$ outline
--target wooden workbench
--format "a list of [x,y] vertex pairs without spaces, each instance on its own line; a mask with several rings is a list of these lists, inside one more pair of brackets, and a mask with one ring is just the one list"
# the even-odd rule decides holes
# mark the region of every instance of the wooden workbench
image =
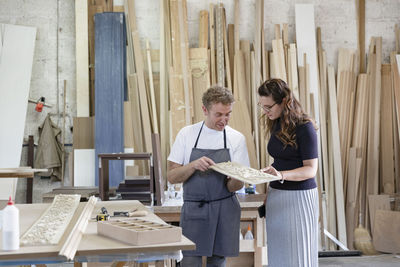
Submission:
[[[80,243],[74,261],[124,261],[128,260],[133,261],[138,254],[148,253],[158,255],[166,255],[181,250],[191,250],[195,249],[195,244],[183,236],[181,242],[140,246],[133,246],[105,237],[97,235],[97,222],[91,219]],[[65,258],[57,255],[71,230],[75,224],[79,215],[83,208],[85,203],[80,204],[58,245],[46,246],[23,246],[17,251],[4,251],[0,250],[0,265],[8,264],[13,265],[48,263],[56,263],[65,262]],[[20,212],[20,235],[24,234],[28,229],[40,216],[50,204],[26,204],[16,205]],[[101,207],[106,207],[110,215],[115,211],[130,211],[137,207],[139,210],[146,209],[139,201],[133,200],[131,201],[98,201],[91,217],[95,218],[96,214],[100,213]],[[164,222],[158,217],[150,212],[147,216],[141,218],[158,222]]]
[[[262,266],[262,263],[266,261],[266,244],[265,221],[258,216],[258,207],[262,205],[265,198],[265,194],[258,194],[254,195],[237,195],[241,208],[241,230],[244,237],[247,230],[247,226],[251,224],[254,240],[240,240],[240,255],[236,258],[227,258],[227,266],[238,266],[242,267],[253,266]],[[181,206],[154,206],[154,213],[166,222],[175,223],[179,223],[180,219]]]
[[27,190],[27,198],[26,196],[27,203],[32,203],[32,197],[33,183],[34,173],[37,172],[46,172],[49,170],[47,169],[34,169],[30,167],[20,167],[16,168],[0,168],[0,178],[27,178],[29,182],[28,181]]

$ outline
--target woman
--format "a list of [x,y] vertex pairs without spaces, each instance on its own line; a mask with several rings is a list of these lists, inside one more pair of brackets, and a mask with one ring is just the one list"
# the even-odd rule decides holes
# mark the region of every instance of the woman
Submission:
[[318,266],[318,193],[315,178],[318,165],[318,145],[315,125],[311,118],[304,112],[300,104],[295,98],[285,82],[279,79],[271,79],[262,84],[258,89],[259,99],[259,106],[263,109],[263,114],[266,118],[266,128],[270,135],[270,139],[268,143],[268,152],[274,159],[273,165],[262,170],[267,173],[278,176],[281,180],[270,183],[266,200],[266,222],[268,253],[268,266],[290,267],[295,266]]

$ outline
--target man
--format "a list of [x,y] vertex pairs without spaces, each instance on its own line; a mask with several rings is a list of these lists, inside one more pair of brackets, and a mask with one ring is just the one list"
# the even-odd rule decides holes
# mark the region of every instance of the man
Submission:
[[226,257],[238,256],[239,252],[240,206],[234,192],[242,188],[244,183],[208,169],[212,165],[220,162],[233,161],[249,166],[249,159],[245,139],[241,133],[227,126],[232,110],[234,99],[230,90],[222,87],[212,87],[205,92],[202,98],[205,121],[182,128],[177,136],[168,159],[168,169],[167,178],[170,183],[183,183],[183,196],[184,202],[181,212],[180,224],[183,230],[183,234],[196,244],[196,250],[183,252],[183,259],[180,266],[200,267],[202,263],[201,256],[207,256],[207,266],[225,266]]

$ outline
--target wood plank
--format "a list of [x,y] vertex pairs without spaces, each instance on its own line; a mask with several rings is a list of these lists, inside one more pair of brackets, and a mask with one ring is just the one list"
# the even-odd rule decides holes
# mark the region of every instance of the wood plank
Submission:
[[166,156],[169,152],[169,123],[170,125],[169,116],[169,92],[168,73],[171,61],[171,45],[170,30],[171,30],[169,18],[169,7],[168,0],[160,0],[160,142],[162,158],[162,167],[163,175],[166,175],[167,161],[167,156]]
[[400,212],[393,211],[377,210],[375,217],[375,224],[373,244],[376,250],[383,252],[390,253],[400,253]]
[[97,197],[91,196],[85,206],[77,221],[65,241],[60,250],[59,255],[64,256],[69,260],[73,260],[81,240],[88,225],[89,220],[95,207],[97,201]]
[[393,107],[394,105],[393,114],[394,122],[395,122],[393,130],[394,130],[395,159],[396,187],[396,192],[400,192],[400,134],[400,74],[399,70],[400,58],[399,56],[396,56],[394,52],[392,52],[390,58],[391,62],[392,78],[392,83],[393,81],[392,88],[394,97],[393,100]]
[[[0,124],[3,128],[0,132],[0,167],[6,168],[11,167],[18,167],[20,164],[28,100],[32,68],[33,56],[35,48],[36,28],[30,27],[0,24],[0,34],[1,38],[0,48],[0,96],[0,109],[2,116],[0,116]],[[0,184],[0,200],[8,200],[10,195],[15,200],[15,195],[17,179],[1,179]]]
[[299,65],[298,69],[299,85],[299,99],[298,99],[301,105],[305,110],[306,107],[306,82],[305,71],[305,67],[300,67]]
[[133,131],[133,135],[134,141],[133,139],[134,148],[135,152],[144,152],[145,148],[144,149],[143,129],[141,125],[141,113],[139,101],[139,97],[137,79],[137,75],[135,74],[131,74],[133,75],[128,75],[128,85],[130,89],[129,103],[131,104],[131,115]]
[[94,82],[95,76],[95,46],[94,23],[94,14],[103,12],[103,7],[95,4],[93,1],[87,1],[88,7],[88,31],[89,53],[89,97],[90,95],[89,101],[90,115],[94,117],[95,107],[95,80]]
[[167,177],[162,174],[167,172],[163,169],[162,163],[162,159],[160,143],[160,139],[158,134],[152,134],[152,145],[153,149],[152,153],[153,157],[154,172],[155,194],[156,205],[160,206],[163,204],[164,200],[164,192],[166,188],[166,178]]
[[357,1],[358,5],[357,16],[358,22],[357,27],[358,25],[358,37],[359,57],[359,67],[360,73],[365,73],[366,68],[365,67],[365,0],[359,0]]
[[[185,62],[182,61],[182,66],[183,70],[182,74],[184,79],[184,87],[187,88],[188,93],[185,97],[187,115],[186,116],[186,125],[192,124],[192,119],[194,115],[193,108],[193,92],[191,74],[189,67],[190,66],[189,59],[189,44],[188,29],[187,6],[187,0],[178,0],[182,1],[182,5],[183,21],[180,26],[181,26],[181,37],[183,34],[183,37],[184,43],[181,43],[182,55],[184,56]],[[185,93],[186,95],[186,88]]]
[[234,49],[235,55],[240,48],[239,42],[240,38],[240,9],[239,0],[234,0]]
[[[327,137],[328,139],[327,126],[327,115],[328,111],[327,98],[328,95],[327,90],[327,76],[326,53],[322,50],[321,32],[320,28],[317,28],[317,46],[318,50],[319,72],[320,90],[319,94],[320,98],[319,99],[321,104],[320,107],[320,136],[321,156],[318,163],[320,167],[319,172],[318,186],[320,197],[320,206],[319,204],[321,231],[320,230],[321,238],[321,246],[326,249],[325,240],[325,235],[322,230],[326,227],[325,222],[324,216],[326,216],[322,201],[322,191],[326,195],[328,191],[326,186],[324,191],[324,184],[328,183],[329,168],[328,151],[328,144]],[[291,69],[290,65],[288,69]],[[289,63],[291,60],[289,58]]]
[[292,91],[296,99],[299,100],[299,83],[298,79],[297,62],[297,53],[296,44],[292,43],[289,48],[288,71],[289,69],[288,75],[289,87]]
[[[382,64],[382,82],[381,111],[380,118],[381,122],[380,133],[380,149],[380,189],[379,191],[385,194],[391,194],[395,193],[394,153],[393,130],[393,120],[392,116],[393,112],[392,100],[394,97],[392,95],[391,66],[390,64]],[[373,222],[373,219],[370,221]]]
[[262,84],[262,68],[261,70],[262,65],[261,63],[262,57],[261,42],[262,42],[263,20],[262,14],[263,14],[262,10],[263,2],[262,0],[256,0],[256,4],[255,25],[254,45],[255,59],[254,63],[255,83],[254,85],[256,89],[257,88]]
[[179,74],[175,72],[174,68],[171,67],[169,73],[170,103],[170,121],[171,125],[170,126],[171,132],[169,144],[173,144],[174,140],[180,129],[186,125],[185,120],[185,116],[184,92],[182,78]]
[[[380,112],[381,90],[381,75],[382,53],[382,37],[377,37],[375,43],[375,48],[376,54],[373,54],[377,60],[373,61],[369,60],[369,64],[374,64],[370,73],[373,82],[370,83],[371,88],[370,89],[369,115],[368,136],[368,146],[367,151],[368,155],[367,170],[367,176],[366,191],[367,195],[372,194],[379,194],[379,150],[380,144],[379,140],[380,130]],[[366,217],[369,218],[369,211],[366,206]],[[369,220],[367,219],[366,223],[366,227],[369,227]]]
[[[346,228],[345,219],[344,201],[343,188],[342,171],[340,151],[337,149],[333,149],[339,147],[340,142],[338,132],[338,119],[336,107],[337,107],[336,101],[335,88],[335,77],[334,70],[332,66],[328,66],[328,85],[329,98],[330,120],[330,138],[332,141],[333,154],[333,158],[334,182],[335,193],[336,199],[337,221],[338,233],[337,237],[340,242],[347,246]],[[332,196],[334,194],[329,194]]]
[[122,14],[125,10],[124,9],[124,5],[114,5],[113,8],[113,12],[122,12]]
[[237,64],[243,64],[242,70],[244,71],[243,75],[245,83],[245,87],[243,88],[239,88],[240,92],[240,93],[244,98],[249,108],[251,106],[252,92],[250,82],[251,84],[250,77],[250,42],[246,40],[240,40],[240,50],[243,58],[239,58],[239,63]]
[[215,58],[216,58],[215,51],[216,42],[215,39],[215,12],[214,4],[210,4],[209,10],[209,28],[210,42],[211,62],[210,60],[211,67],[210,71],[211,75],[211,84],[213,85],[217,83],[216,65]]
[[192,73],[193,88],[193,92],[194,98],[198,101],[194,101],[194,122],[198,122],[204,119],[204,114],[202,108],[202,102],[201,100],[204,93],[210,86],[209,74],[209,70],[207,66],[208,62],[208,52],[206,48],[191,48],[189,52],[190,54],[190,65]]
[[[361,159],[361,165],[360,170],[355,169],[355,188],[352,190],[348,190],[347,205],[352,202],[356,201],[354,211],[345,211],[349,213],[354,213],[357,215],[354,223],[358,224],[363,218],[360,214],[364,214],[361,201],[364,192],[365,194],[365,182],[366,169],[367,133],[368,101],[368,90],[367,86],[368,78],[368,74],[358,74],[357,91],[354,116],[353,135],[351,142],[352,147],[356,148],[357,159]],[[348,183],[352,181],[351,177],[351,172],[349,172]],[[349,164],[349,171],[355,167]],[[347,231],[352,236],[351,228]],[[349,237],[348,240],[352,240]],[[350,248],[352,246],[348,244]]]
[[90,149],[94,148],[94,117],[74,117],[73,120],[73,148],[76,149]]
[[88,6],[87,1],[75,0],[75,19],[76,41],[76,99],[77,117],[89,117],[89,55],[88,44],[89,46],[88,37]]
[[133,112],[132,111],[132,103],[129,101],[124,101],[124,147],[127,148],[134,148],[134,133],[133,135],[134,130],[132,116]]
[[[124,26],[121,13],[99,13],[95,15],[95,54],[96,60],[95,87],[96,93],[95,106],[96,110],[95,123],[95,133],[96,169],[98,171],[99,163],[97,155],[101,153],[122,153],[124,148],[123,119],[124,79],[126,71],[124,63],[125,47],[126,40],[125,36],[126,32]],[[118,161],[110,162],[110,186],[117,186],[123,179],[123,162]],[[97,186],[99,179],[99,173],[95,170]]]
[[217,84],[221,86],[226,87],[225,79],[224,56],[224,32],[223,34],[224,28],[223,22],[224,16],[224,10],[223,5],[221,2],[216,8],[215,12],[216,14],[216,27],[215,25],[216,31],[216,64],[217,80]]
[[280,40],[272,40],[272,45],[274,58],[275,78],[277,78],[281,79],[286,82],[287,82],[287,77],[285,63],[284,51],[283,46],[282,39],[278,39]]
[[[316,114],[315,120],[319,125],[319,95],[318,68],[316,52],[316,38],[314,18],[314,6],[311,4],[295,4],[295,10],[296,32],[296,36],[298,55],[307,54],[307,61],[310,67],[308,78],[310,82],[309,83],[310,93],[314,93],[314,99]],[[304,63],[303,59],[300,55],[298,58],[298,65],[306,67]]]
[[[268,53],[266,53],[265,46],[265,32],[264,29],[261,33],[261,63],[262,75],[261,80],[264,81],[268,80],[269,73],[268,62]],[[253,88],[252,86],[251,88]]]
[[254,139],[251,133],[251,120],[247,105],[245,101],[241,100],[236,100],[234,106],[230,122],[231,127],[241,132],[246,138],[246,142],[249,155],[250,163],[251,168],[259,169],[258,165],[256,155]]
[[148,68],[149,82],[149,86],[151,105],[151,110],[152,128],[154,133],[158,133],[159,132],[158,127],[158,118],[156,104],[155,91],[153,77],[152,63],[151,56],[151,52],[150,43],[148,39],[146,42],[147,66]]
[[[232,85],[233,86],[234,76],[234,55],[235,51],[234,42],[234,25],[232,24],[228,24],[228,41],[229,55],[230,69]],[[233,89],[234,88],[232,87],[229,89]]]
[[135,62],[138,84],[141,114],[142,120],[143,135],[144,139],[144,144],[145,152],[151,151],[151,130],[149,113],[149,109],[147,99],[145,82],[144,77],[144,72],[143,65],[144,67],[143,57],[141,51],[141,47],[140,43],[138,30],[136,24],[135,5],[134,1],[127,1],[128,6],[129,22],[133,45]]
[[199,48],[208,48],[208,11],[206,10],[202,10],[200,11],[199,28]]
[[[390,199],[390,195],[369,195],[368,197],[370,216],[371,214],[371,232],[374,233],[374,227],[376,211],[379,210],[385,210],[390,211],[391,209]],[[376,236],[372,236],[373,239]]]
[[232,78],[230,66],[231,66],[229,50],[228,45],[227,33],[226,26],[226,17],[225,8],[223,11],[223,28],[224,48],[224,55],[225,61],[226,81],[226,86],[231,90],[233,89],[232,84]]

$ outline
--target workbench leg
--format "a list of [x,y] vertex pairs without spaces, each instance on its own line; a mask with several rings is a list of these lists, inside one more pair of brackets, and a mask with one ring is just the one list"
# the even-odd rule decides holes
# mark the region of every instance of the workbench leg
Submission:
[[262,247],[257,247],[256,245],[254,253],[254,267],[262,267]]
[[[30,135],[28,141],[28,160],[27,165],[33,168],[34,158],[34,140],[32,135]],[[26,203],[30,204],[31,202],[32,204],[33,185],[33,177],[31,178],[27,178],[27,184],[26,199]]]
[[108,159],[104,159],[100,157],[99,159],[100,165],[101,163],[101,168],[99,168],[99,191],[100,197],[102,201],[108,201],[109,199],[109,161]]
[[111,266],[112,267],[122,267],[127,263],[125,262],[113,262]]
[[74,262],[74,267],[83,267],[81,262]]

